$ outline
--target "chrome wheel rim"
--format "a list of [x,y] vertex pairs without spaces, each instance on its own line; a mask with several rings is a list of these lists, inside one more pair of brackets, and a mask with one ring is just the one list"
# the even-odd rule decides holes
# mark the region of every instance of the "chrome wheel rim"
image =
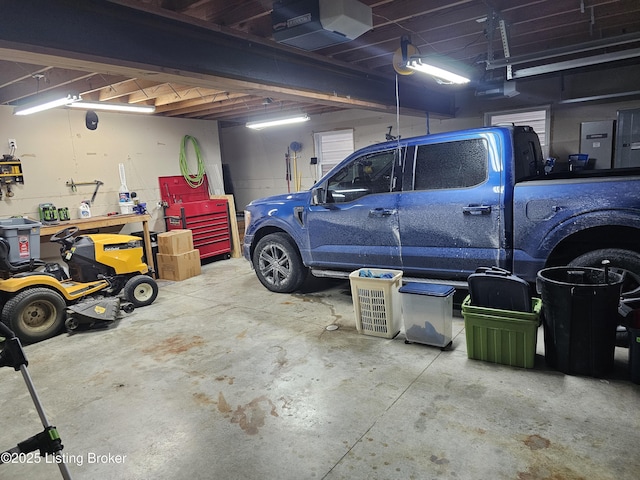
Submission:
[[260,272],[264,279],[270,284],[276,286],[281,285],[288,280],[291,274],[291,261],[286,251],[276,244],[272,244],[261,250],[259,257],[259,266]]

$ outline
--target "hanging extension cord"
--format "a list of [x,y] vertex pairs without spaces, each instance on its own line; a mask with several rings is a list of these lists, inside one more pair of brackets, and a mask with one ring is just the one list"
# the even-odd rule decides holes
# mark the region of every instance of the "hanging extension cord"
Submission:
[[[195,137],[186,134],[183,138],[181,145],[179,161],[180,165],[180,170],[188,185],[192,188],[196,188],[202,185],[204,181],[205,171],[205,167],[201,157],[199,145]],[[197,171],[194,175],[189,173],[188,164],[186,156],[187,145],[187,141],[191,141],[196,155],[197,165]]]

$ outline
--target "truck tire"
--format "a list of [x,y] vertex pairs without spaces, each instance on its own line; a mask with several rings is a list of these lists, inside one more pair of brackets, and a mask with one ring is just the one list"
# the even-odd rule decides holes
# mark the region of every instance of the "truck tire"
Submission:
[[569,262],[568,266],[573,267],[589,267],[602,268],[602,260],[609,260],[612,271],[617,271],[624,270],[623,275],[624,277],[622,289],[622,296],[626,298],[640,298],[640,254],[633,251],[622,249],[609,248],[596,250],[584,254]]
[[58,292],[45,288],[32,288],[21,292],[8,300],[2,310],[1,317],[2,322],[9,326],[20,340],[26,343],[35,343],[57,335],[62,329],[66,316],[66,303],[64,299]]
[[142,307],[152,304],[158,296],[158,286],[156,281],[151,277],[147,275],[136,275],[129,279],[126,283],[123,289],[123,295],[124,299],[135,307],[135,308]]
[[283,233],[274,233],[264,236],[257,244],[253,256],[253,263],[258,279],[268,290],[278,293],[290,293],[300,288],[308,276],[308,269],[304,265],[297,249],[288,235]]

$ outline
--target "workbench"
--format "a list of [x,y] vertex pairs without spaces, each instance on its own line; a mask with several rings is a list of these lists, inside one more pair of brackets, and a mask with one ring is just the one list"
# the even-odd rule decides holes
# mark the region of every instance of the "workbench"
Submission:
[[155,272],[155,267],[153,259],[151,238],[148,223],[151,218],[149,214],[118,214],[107,216],[96,216],[89,218],[61,221],[55,224],[43,224],[40,229],[40,237],[48,237],[66,228],[75,226],[79,228],[79,232],[97,230],[97,231],[117,228],[132,223],[142,223],[144,248],[145,252],[148,252],[146,262],[151,270]]

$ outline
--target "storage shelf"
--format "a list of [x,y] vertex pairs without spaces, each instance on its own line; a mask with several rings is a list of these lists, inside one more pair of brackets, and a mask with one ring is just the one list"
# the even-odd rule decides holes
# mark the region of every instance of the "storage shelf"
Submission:
[[[7,184],[14,183],[23,184],[24,182],[23,174],[22,170],[21,161],[12,157],[8,157],[9,159],[0,160],[0,183]],[[7,156],[3,157],[7,158]]]

